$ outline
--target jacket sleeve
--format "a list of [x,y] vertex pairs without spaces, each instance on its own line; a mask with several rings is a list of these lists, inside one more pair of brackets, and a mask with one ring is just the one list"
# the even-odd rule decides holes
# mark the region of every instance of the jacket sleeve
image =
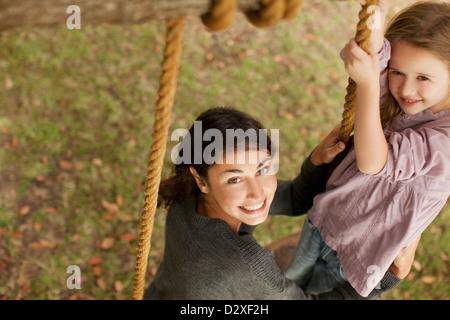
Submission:
[[311,162],[309,157],[303,162],[300,173],[294,180],[285,181],[283,180],[278,180],[278,186],[274,198],[268,214],[275,215],[281,215],[297,216],[306,213],[312,206],[314,197],[325,189],[326,180],[330,165],[315,166]]

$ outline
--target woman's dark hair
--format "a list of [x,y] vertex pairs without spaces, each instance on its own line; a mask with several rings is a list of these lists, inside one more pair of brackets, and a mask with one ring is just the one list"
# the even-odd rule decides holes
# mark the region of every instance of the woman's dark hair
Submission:
[[[207,181],[207,172],[209,168],[217,162],[212,162],[211,159],[204,159],[203,155],[206,148],[213,143],[218,143],[213,139],[204,142],[204,134],[207,130],[214,129],[214,132],[222,134],[222,150],[230,149],[226,138],[230,131],[239,132],[256,132],[256,140],[250,138],[246,140],[244,144],[245,150],[254,149],[259,150],[262,145],[272,155],[272,143],[261,123],[245,113],[230,107],[215,107],[201,113],[197,118],[188,133],[180,144],[178,159],[183,158],[180,164],[177,160],[172,170],[172,174],[166,179],[161,182],[159,191],[158,202],[158,206],[168,206],[173,202],[181,202],[193,194],[201,193],[189,168],[192,166],[203,180]],[[236,150],[240,147],[239,138],[235,138],[232,147]],[[187,149],[185,148],[190,148],[188,154],[183,154]],[[201,123],[201,130],[199,130],[198,123]],[[188,134],[191,139],[185,139]]]

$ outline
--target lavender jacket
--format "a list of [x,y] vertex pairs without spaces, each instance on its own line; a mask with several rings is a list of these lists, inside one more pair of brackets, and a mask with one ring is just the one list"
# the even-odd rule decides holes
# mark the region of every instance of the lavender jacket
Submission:
[[359,294],[366,296],[371,292],[387,270],[401,249],[409,244],[420,235],[438,214],[446,203],[450,193],[450,109],[435,113],[425,110],[415,115],[399,115],[384,132],[389,146],[387,162],[381,173],[371,175],[362,173],[357,168],[355,152],[353,147],[330,177],[327,183],[325,192],[316,196],[310,213],[312,222],[319,230],[327,245],[337,252],[344,270],[349,281]]

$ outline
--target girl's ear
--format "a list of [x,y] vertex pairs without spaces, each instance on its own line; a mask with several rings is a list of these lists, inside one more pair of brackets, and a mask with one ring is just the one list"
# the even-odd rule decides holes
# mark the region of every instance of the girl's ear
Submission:
[[200,176],[194,168],[195,167],[190,166],[189,169],[195,180],[198,187],[202,193],[209,193],[209,188],[205,180],[201,177]]

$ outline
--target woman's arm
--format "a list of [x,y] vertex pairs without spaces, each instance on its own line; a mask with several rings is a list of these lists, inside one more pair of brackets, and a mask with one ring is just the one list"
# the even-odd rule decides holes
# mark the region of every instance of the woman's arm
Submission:
[[326,181],[330,166],[328,164],[332,162],[338,154],[346,148],[344,142],[338,142],[339,126],[336,126],[330,133],[316,148],[307,159],[303,162],[300,173],[294,180],[288,181],[278,180],[278,184],[274,199],[270,208],[269,214],[274,215],[280,214],[287,215],[299,215],[307,212],[312,206],[314,196],[323,191],[325,188]]

